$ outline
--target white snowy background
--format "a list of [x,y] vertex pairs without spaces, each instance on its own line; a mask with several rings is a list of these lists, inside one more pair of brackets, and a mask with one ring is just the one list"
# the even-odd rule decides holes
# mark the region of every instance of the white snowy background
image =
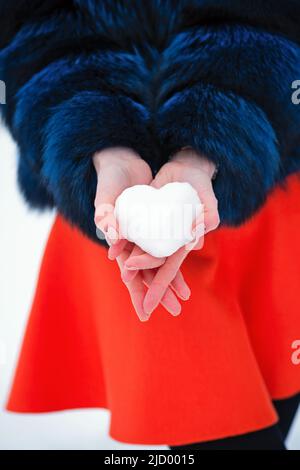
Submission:
[[[36,415],[7,413],[4,407],[24,330],[38,272],[40,260],[47,237],[54,215],[50,213],[41,215],[28,209],[21,198],[16,186],[16,148],[5,130],[0,127],[0,284],[0,450],[15,450],[32,449],[37,450],[76,449],[80,450],[99,449],[153,449],[153,447],[133,446],[116,442],[108,437],[109,412],[102,410],[80,410]],[[290,449],[300,449],[300,411],[289,436],[288,445]]]

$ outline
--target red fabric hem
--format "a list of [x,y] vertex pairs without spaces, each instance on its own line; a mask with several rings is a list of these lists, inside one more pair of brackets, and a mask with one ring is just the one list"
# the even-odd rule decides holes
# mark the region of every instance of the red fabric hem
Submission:
[[[210,434],[201,433],[197,434],[191,433],[185,433],[176,439],[160,438],[156,439],[144,437],[142,438],[135,435],[118,433],[118,431],[110,428],[109,431],[109,436],[116,441],[127,444],[146,445],[166,445],[168,446],[189,444],[190,443],[210,441],[241,435],[251,432],[257,431],[261,429],[267,428],[275,424],[278,420],[277,414],[275,412],[275,417],[272,419],[263,420],[254,424],[250,424],[236,429],[222,430],[218,433]],[[46,407],[37,409],[30,407],[18,407],[8,404],[5,408],[8,412],[22,414],[40,414],[53,413],[65,411],[88,409],[101,409],[111,413],[111,410],[105,405],[98,403],[99,404],[85,406],[83,405],[67,405],[63,407]]]

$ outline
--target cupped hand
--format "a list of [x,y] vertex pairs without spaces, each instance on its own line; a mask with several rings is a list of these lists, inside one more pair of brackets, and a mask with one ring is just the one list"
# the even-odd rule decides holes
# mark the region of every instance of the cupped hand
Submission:
[[[144,298],[143,307],[146,315],[150,316],[151,312],[157,307],[165,293],[168,286],[174,282],[182,264],[190,251],[194,249],[202,249],[204,241],[204,234],[217,228],[220,221],[218,211],[218,203],[213,190],[212,182],[212,178],[215,172],[215,165],[189,148],[181,151],[162,167],[150,185],[159,188],[170,182],[187,182],[191,184],[197,192],[201,201],[204,206],[203,219],[197,220],[194,229],[195,240],[177,251],[166,259],[161,259],[160,267],[157,259],[157,269],[152,281]],[[131,271],[135,268],[142,270],[150,268],[153,264],[153,257],[145,253],[138,253],[134,250],[125,263],[123,270]]]
[[[116,258],[121,271],[121,273],[124,269],[124,263],[133,251],[138,254],[137,247],[133,243],[121,238],[118,229],[117,222],[114,215],[114,208],[117,197],[127,188],[139,184],[150,184],[152,180],[152,173],[150,168],[147,163],[131,150],[124,148],[110,148],[97,153],[93,159],[94,164],[97,174],[97,187],[95,201],[95,224],[103,233],[111,249],[116,249],[111,258]],[[155,274],[154,268],[161,265],[161,260],[154,260],[151,265],[151,269],[143,270],[141,273],[135,272],[134,279],[123,279],[129,291],[133,305],[139,317],[143,321],[149,317],[142,308],[146,291],[146,287],[150,285]],[[181,306],[174,292],[168,287],[161,299],[161,304],[173,315],[180,314]],[[181,274],[179,272],[173,282],[172,286],[174,290],[180,298],[185,299],[189,296],[189,289],[185,284]]]

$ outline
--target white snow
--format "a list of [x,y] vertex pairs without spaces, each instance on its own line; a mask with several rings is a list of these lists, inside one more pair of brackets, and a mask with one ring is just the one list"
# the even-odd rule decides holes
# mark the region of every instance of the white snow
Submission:
[[167,184],[159,189],[145,185],[138,185],[125,189],[117,199],[115,206],[115,215],[119,224],[119,228],[122,236],[128,240],[136,244],[146,252],[156,257],[162,257],[169,256],[183,246],[190,242],[194,239],[192,232],[193,221],[203,213],[203,206],[196,191],[189,183],[181,182],[174,182]]

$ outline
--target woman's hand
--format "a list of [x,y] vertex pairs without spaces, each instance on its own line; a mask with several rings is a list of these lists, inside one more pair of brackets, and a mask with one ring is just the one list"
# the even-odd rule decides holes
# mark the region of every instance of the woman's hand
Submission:
[[215,229],[219,225],[218,202],[213,191],[212,180],[216,170],[216,166],[210,161],[196,152],[192,149],[184,149],[179,152],[167,163],[162,167],[151,184],[152,185],[159,188],[168,183],[173,182],[187,182],[191,184],[197,192],[201,201],[204,206],[204,215],[205,233]]
[[[97,153],[93,158],[98,180],[95,201],[95,221],[96,225],[104,234],[109,245],[111,245],[110,249],[116,249],[116,258],[121,271],[123,270],[124,263],[133,250],[137,248],[134,244],[124,239],[118,239],[119,234],[117,224],[114,215],[114,207],[117,197],[128,187],[138,184],[149,184],[152,180],[152,173],[150,168],[147,163],[131,150],[124,148],[110,148]],[[130,280],[123,279],[129,291],[133,305],[140,319],[144,321],[148,319],[148,315],[144,312],[143,303],[146,291],[146,287],[150,285],[155,274],[154,270],[147,269],[140,273],[136,272],[134,278]],[[165,294],[161,299],[161,304],[173,315],[180,314],[181,306],[176,296],[172,290],[167,288]],[[181,298],[185,298],[187,290],[179,273],[173,284],[173,288]],[[155,263],[152,263],[151,268],[155,267]]]
[[[190,291],[183,278],[180,267],[190,250],[199,249],[203,246],[203,221],[207,232],[217,227],[219,223],[219,218],[217,208],[217,202],[212,189],[211,178],[215,171],[214,165],[191,150],[187,149],[180,152],[169,162],[163,166],[152,182],[151,168],[130,149],[114,148],[97,153],[94,158],[94,162],[98,177],[97,195],[95,201],[95,223],[103,231],[110,246],[109,255],[110,259],[117,259],[122,275],[123,280],[128,288],[134,307],[140,319],[144,321],[148,319],[152,311],[161,303],[171,314],[176,315],[180,314],[181,307],[173,291],[183,300],[187,300],[190,295]],[[204,220],[199,219],[194,229],[195,241],[182,248],[168,258],[155,258],[144,252],[132,243],[122,239],[118,240],[118,228],[113,212],[116,199],[122,191],[128,187],[138,184],[150,184],[157,188],[174,181],[189,182],[198,192],[200,198],[204,205]]]
[[[143,307],[146,315],[150,315],[153,310],[158,306],[169,285],[171,285],[178,274],[181,265],[191,249],[198,249],[202,248],[204,241],[203,234],[215,229],[219,224],[218,204],[212,186],[212,178],[215,172],[215,165],[189,148],[181,151],[175,155],[173,159],[162,167],[150,185],[159,188],[170,182],[189,182],[197,191],[200,199],[204,206],[204,220],[198,220],[195,229],[195,242],[181,248],[175,253],[163,261],[157,271],[144,298]],[[125,269],[149,269],[153,261],[152,257],[145,253],[136,255],[134,251],[125,263]]]
[[[131,149],[114,147],[103,150],[95,154],[93,158],[94,165],[97,173],[97,187],[95,201],[95,224],[114,244],[118,236],[117,224],[114,215],[114,207],[117,197],[127,188],[139,184],[144,184],[148,185],[152,180],[152,173],[148,164],[138,155]],[[122,240],[124,247],[127,240]]]
[[[137,271],[133,279],[128,281],[124,281],[125,284],[129,292],[133,306],[138,316],[141,321],[147,321],[150,315],[146,313],[143,306],[147,289],[151,284],[155,275],[155,270],[147,269],[142,271]],[[163,296],[161,297],[160,302],[168,312],[174,316],[177,316],[181,311],[181,306],[173,290],[168,287],[167,288]],[[121,272],[123,271],[124,263],[130,255],[133,246],[127,245],[116,259]],[[180,277],[177,282],[179,284],[179,288],[182,289]]]

